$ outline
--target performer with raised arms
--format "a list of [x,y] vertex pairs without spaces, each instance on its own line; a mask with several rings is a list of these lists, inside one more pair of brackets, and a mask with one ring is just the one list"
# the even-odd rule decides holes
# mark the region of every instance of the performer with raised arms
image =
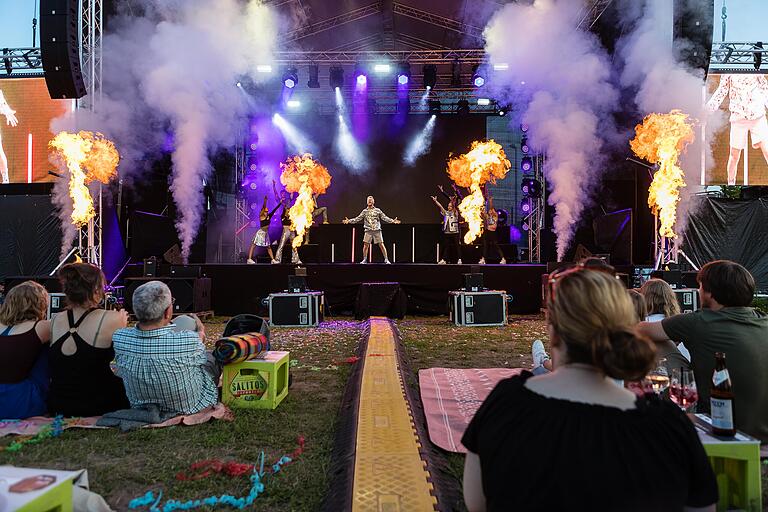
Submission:
[[[449,201],[447,209],[438,201],[435,195],[430,197],[440,210],[443,216],[443,224],[442,228],[444,236],[444,244],[441,257],[439,264],[445,264],[446,262],[462,264],[460,244],[459,221],[459,213],[456,207],[456,197],[451,197]],[[454,253],[453,256],[449,253]]]
[[399,224],[400,222],[396,217],[393,219],[389,217],[381,210],[375,206],[375,201],[373,196],[367,196],[367,207],[356,217],[352,219],[344,218],[342,222],[345,224],[363,222],[364,226],[363,251],[363,258],[361,263],[367,263],[368,255],[371,248],[371,243],[376,243],[379,247],[385,260],[385,264],[390,264],[384,243],[381,228],[381,222]]
[[255,247],[266,247],[269,256],[271,261],[275,261],[275,258],[271,247],[271,243],[268,232],[270,223],[273,216],[281,204],[279,201],[272,211],[269,211],[267,207],[267,196],[264,196],[264,201],[261,209],[259,218],[260,226],[254,237],[249,250],[247,262],[249,264],[255,264],[255,262],[252,258]]

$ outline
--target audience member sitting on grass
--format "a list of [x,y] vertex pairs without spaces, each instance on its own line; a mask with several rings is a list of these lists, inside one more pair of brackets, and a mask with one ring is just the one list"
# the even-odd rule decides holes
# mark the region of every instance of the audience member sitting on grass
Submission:
[[672,316],[659,322],[644,322],[637,327],[641,333],[659,344],[671,339],[683,342],[690,352],[699,396],[697,411],[709,413],[710,409],[710,389],[715,363],[715,352],[724,352],[735,396],[734,407],[734,421],[737,428],[768,443],[768,335],[768,316],[750,306],[755,292],[755,281],[747,269],[732,261],[719,260],[708,263],[702,267],[697,276],[700,300],[702,309],[694,312]]
[[26,281],[11,289],[0,307],[0,419],[21,419],[33,416],[43,415],[47,412],[48,376],[48,365],[47,344],[50,340],[50,323],[45,320],[48,302],[48,294],[43,286],[33,281]]
[[[681,314],[680,305],[671,286],[662,279],[648,279],[639,290],[645,298],[645,302],[648,306],[648,314],[643,320],[647,322],[660,322],[668,317]],[[666,357],[676,364],[678,368],[691,369],[691,355],[683,343],[679,343],[669,340],[669,343],[664,343],[657,345],[656,350],[661,353],[658,357]]]
[[85,263],[74,263],[63,266],[58,273],[68,305],[67,310],[56,315],[51,319],[52,341],[49,353],[49,361],[51,378],[48,405],[49,413],[67,416],[95,416],[127,407],[128,403],[122,380],[114,374],[110,366],[115,354],[112,345],[112,336],[116,329],[123,327],[128,323],[126,311],[108,311],[98,307],[104,297],[105,277],[98,267]]
[[622,283],[605,273],[578,268],[557,275],[548,285],[547,324],[554,355],[554,370],[546,375],[534,376],[528,372],[499,382],[472,419],[461,441],[468,450],[464,472],[464,497],[469,511],[548,510],[680,510],[691,506],[714,511],[718,496],[715,478],[693,424],[674,403],[653,396],[641,397],[613,384],[612,379],[640,380],[652,367],[656,356],[652,342],[635,334],[636,316],[630,299]]
[[[189,330],[180,330],[172,321],[173,301],[169,287],[160,281],[151,281],[138,287],[132,297],[133,310],[138,322],[135,327],[117,330],[114,335],[114,342],[118,372],[123,377],[130,403],[133,408],[154,404],[165,414],[193,414],[216,404],[218,400],[217,384],[221,373],[221,368],[203,346],[204,332],[202,323],[196,317],[190,327],[196,326],[196,332]],[[179,317],[179,322],[189,321],[189,317]]]

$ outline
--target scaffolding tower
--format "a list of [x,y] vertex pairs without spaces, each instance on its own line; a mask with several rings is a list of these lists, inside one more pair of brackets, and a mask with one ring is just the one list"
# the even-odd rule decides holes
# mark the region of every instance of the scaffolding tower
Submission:
[[[102,100],[102,35],[103,17],[102,0],[81,0],[79,31],[80,46],[79,50],[83,76],[88,94],[77,101],[77,110],[96,111]],[[90,192],[94,200],[95,216],[79,229],[77,242],[80,255],[84,261],[101,266],[103,257],[102,240],[102,217],[103,185],[99,183],[90,187]]]

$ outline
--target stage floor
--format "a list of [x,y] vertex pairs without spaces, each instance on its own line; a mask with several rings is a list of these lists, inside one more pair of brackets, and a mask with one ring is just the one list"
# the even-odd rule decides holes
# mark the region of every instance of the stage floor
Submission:
[[[306,270],[308,287],[313,290],[323,291],[331,315],[353,312],[359,284],[369,282],[398,282],[408,296],[408,314],[448,314],[448,292],[463,288],[463,273],[483,273],[485,288],[505,291],[511,296],[510,313],[536,313],[541,309],[541,275],[546,273],[546,265],[536,264],[479,265],[475,264],[389,264],[322,263],[301,265]],[[232,264],[200,264],[200,275],[211,278],[211,307],[217,315],[232,315],[240,313],[252,313],[263,314],[262,300],[271,293],[283,291],[287,288],[288,276],[295,273],[296,265],[282,264],[258,264],[254,265]],[[135,265],[128,268],[125,277],[142,277],[142,265]]]

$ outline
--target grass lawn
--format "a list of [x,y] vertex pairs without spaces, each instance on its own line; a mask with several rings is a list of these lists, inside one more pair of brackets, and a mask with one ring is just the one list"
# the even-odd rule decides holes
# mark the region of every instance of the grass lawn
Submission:
[[[365,330],[365,324],[345,319],[335,319],[313,329],[273,329],[273,348],[291,351],[293,384],[286,400],[274,411],[235,410],[235,422],[216,421],[195,427],[174,427],[123,434],[113,430],[66,430],[61,437],[25,447],[17,453],[0,452],[0,464],[68,469],[88,468],[92,490],[104,496],[114,509],[127,510],[128,501],[149,491],[163,490],[165,498],[190,499],[225,493],[240,496],[246,494],[249,485],[245,477],[234,480],[219,476],[196,481],[176,481],[174,476],[196,461],[213,458],[253,463],[263,450],[271,462],[295,449],[297,435],[304,435],[307,448],[299,460],[272,479],[268,476],[265,494],[256,500],[256,510],[314,511],[318,509],[327,489],[327,477],[337,413],[350,368],[344,361],[352,355]],[[456,328],[444,317],[415,317],[395,322],[402,338],[411,371],[406,385],[418,388],[418,369],[433,367],[531,367],[530,345],[535,338],[547,338],[543,316],[512,316],[509,326],[488,328]],[[450,481],[460,490],[464,456],[446,453]],[[221,333],[225,319],[217,318],[206,323],[207,342],[212,343]],[[768,503],[768,466],[763,466],[764,503]],[[463,503],[449,504],[451,510],[464,510]],[[10,438],[3,438],[0,444],[9,444]]]
[[[273,349],[290,351],[295,364],[291,369],[293,383],[287,398],[275,411],[235,409],[235,422],[215,421],[195,427],[180,426],[154,430],[146,429],[124,434],[114,430],[66,430],[61,436],[36,445],[28,445],[16,453],[0,452],[0,464],[61,469],[88,469],[91,488],[104,496],[114,509],[127,510],[129,500],[151,490],[163,489],[164,497],[186,500],[227,493],[236,496],[246,495],[250,484],[245,476],[234,480],[221,476],[195,481],[177,481],[174,476],[196,461],[213,458],[252,463],[264,451],[270,464],[295,449],[297,436],[304,435],[306,442],[305,452],[295,464],[288,466],[273,480],[267,478],[265,494],[256,500],[258,510],[314,511],[319,508],[327,486],[326,475],[333,443],[334,423],[349,370],[348,364],[334,364],[351,356],[364,331],[364,324],[352,321],[334,320],[312,329],[273,329]],[[213,343],[223,329],[223,319],[206,323],[207,342]],[[7,444],[11,439],[3,438],[0,443]]]

